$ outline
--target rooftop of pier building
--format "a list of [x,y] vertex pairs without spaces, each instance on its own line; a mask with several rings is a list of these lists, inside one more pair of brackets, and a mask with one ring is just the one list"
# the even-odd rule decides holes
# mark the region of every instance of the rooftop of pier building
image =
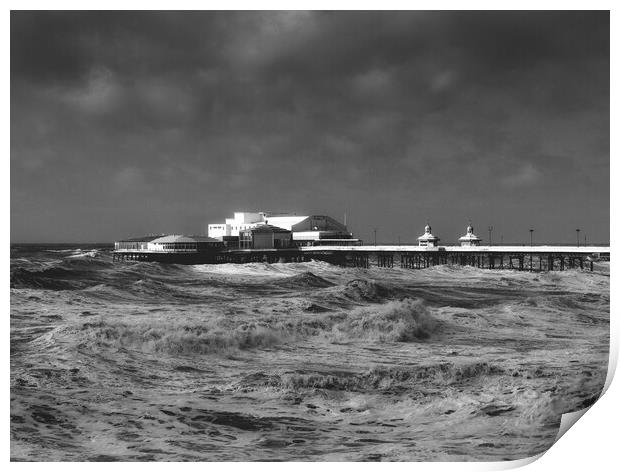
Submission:
[[[330,216],[324,215],[302,215],[280,214],[264,212],[235,212],[233,218],[226,218],[224,223],[208,223],[208,233],[210,237],[221,238],[231,236],[238,236],[239,232],[260,225],[267,224],[293,232],[293,239],[310,239],[314,240],[323,239],[328,232],[331,237],[345,239],[353,237],[346,226]],[[299,237],[304,233],[304,238]]]

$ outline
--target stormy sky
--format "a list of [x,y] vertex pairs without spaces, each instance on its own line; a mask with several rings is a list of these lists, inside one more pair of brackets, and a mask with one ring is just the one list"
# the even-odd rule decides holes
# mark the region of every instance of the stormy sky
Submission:
[[428,219],[443,243],[455,243],[470,219],[480,237],[488,239],[487,226],[494,225],[493,242],[529,242],[529,228],[534,228],[534,242],[576,242],[576,227],[592,242],[609,241],[609,14],[603,12],[11,12],[11,242],[101,242],[150,233],[203,233],[207,222],[219,222],[238,209],[327,214],[342,220],[345,211],[351,231],[369,242],[376,226],[379,242],[414,241]]

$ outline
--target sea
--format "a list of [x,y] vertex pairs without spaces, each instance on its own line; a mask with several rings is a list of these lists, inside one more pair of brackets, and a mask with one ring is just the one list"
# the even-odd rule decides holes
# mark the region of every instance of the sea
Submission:
[[10,453],[12,461],[499,461],[521,459],[546,451],[556,438],[562,414],[591,406],[602,392],[608,367],[610,302],[609,262],[595,262],[593,271],[534,272],[439,266],[421,270],[395,268],[346,268],[319,262],[270,264],[172,265],[144,262],[112,262],[111,247],[99,245],[12,245],[10,272]]

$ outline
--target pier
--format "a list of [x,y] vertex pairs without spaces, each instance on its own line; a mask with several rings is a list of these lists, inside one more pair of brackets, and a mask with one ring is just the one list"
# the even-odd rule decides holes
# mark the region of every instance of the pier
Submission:
[[606,246],[449,246],[428,247],[410,245],[348,246],[333,246],[306,246],[278,249],[253,249],[223,248],[216,252],[211,252],[207,255],[188,252],[165,253],[145,250],[118,250],[113,252],[113,259],[120,261],[151,261],[186,264],[223,263],[242,263],[263,262],[268,263],[305,262],[317,260],[348,267],[369,268],[373,267],[384,268],[423,269],[439,265],[469,266],[484,269],[503,269],[535,271],[560,271],[570,269],[593,270],[595,260],[610,260],[610,248]]
[[438,265],[449,265],[468,266],[487,269],[505,269],[539,271],[547,271],[573,269],[593,269],[594,260],[610,260],[610,248],[606,246],[447,246],[434,247],[391,245],[350,247],[314,247],[300,248],[305,257],[348,266],[367,268],[374,266],[382,268],[389,268],[396,266],[408,269],[423,269]]
[[471,221],[467,226],[465,235],[458,239],[459,245],[439,245],[440,238],[433,234],[429,222],[424,226],[424,234],[416,238],[418,244],[378,245],[364,245],[347,230],[346,226],[327,216],[322,215],[302,216],[290,215],[270,216],[266,213],[236,212],[234,219],[227,219],[227,223],[210,225],[210,236],[152,235],[116,241],[112,261],[141,261],[183,264],[268,263],[305,262],[316,260],[347,267],[369,268],[374,267],[382,268],[425,269],[439,265],[468,266],[484,269],[503,269],[537,271],[548,271],[572,269],[593,270],[595,260],[610,260],[610,246],[580,246],[578,240],[576,246],[545,245],[529,245],[482,245],[482,239],[475,234]]

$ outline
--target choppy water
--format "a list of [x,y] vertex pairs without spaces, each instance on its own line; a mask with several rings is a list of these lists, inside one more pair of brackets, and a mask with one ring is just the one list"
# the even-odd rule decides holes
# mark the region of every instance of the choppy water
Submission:
[[108,249],[88,247],[13,246],[11,250],[11,456],[13,460],[444,460],[500,460],[524,458],[546,450],[554,441],[562,413],[586,407],[599,396],[606,376],[609,342],[609,264],[597,263],[595,272],[530,273],[441,266],[425,270],[340,268],[323,263],[178,266],[136,262],[112,264]]

